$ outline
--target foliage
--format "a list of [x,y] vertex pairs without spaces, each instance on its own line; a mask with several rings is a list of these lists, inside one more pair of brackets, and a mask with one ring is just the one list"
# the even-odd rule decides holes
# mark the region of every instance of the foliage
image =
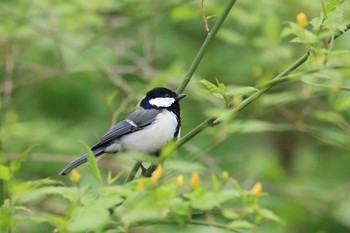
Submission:
[[[227,18],[222,16],[231,10],[225,4],[232,4],[236,1],[122,1],[16,1],[1,1],[0,11],[4,17],[0,24],[0,56],[4,63],[0,68],[3,77],[0,82],[1,99],[0,187],[1,191],[0,230],[6,232],[128,232],[135,229],[142,232],[196,232],[244,232],[303,232],[307,226],[309,232],[349,232],[350,205],[347,166],[349,162],[349,104],[349,23],[345,17],[350,11],[349,5],[345,0],[301,1],[243,1],[235,4]],[[107,128],[126,115],[149,88],[155,86],[179,87],[188,94],[182,105],[182,140],[165,147],[159,159],[143,155],[128,153],[102,158],[98,165],[88,148]],[[56,175],[63,165],[73,159],[69,155],[88,152],[88,165],[72,173],[69,181]],[[157,169],[150,178],[140,177],[134,179],[131,166],[134,160],[158,164]]]
[[[195,182],[192,177],[190,182],[186,184],[177,182],[175,177],[168,179],[160,180],[162,174],[156,175],[158,180],[154,181],[155,172],[151,178],[141,178],[125,185],[116,184],[119,176],[96,187],[89,185],[80,186],[83,181],[77,180],[71,174],[71,180],[78,185],[74,187],[66,187],[59,181],[47,179],[31,182],[27,182],[15,185],[11,191],[11,198],[4,203],[1,211],[2,229],[16,229],[22,224],[28,223],[32,224],[45,222],[51,225],[60,232],[84,232],[89,231],[98,232],[112,230],[116,232],[127,232],[131,227],[159,224],[178,224],[182,226],[200,223],[215,226],[219,228],[235,231],[241,229],[254,229],[263,222],[270,221],[281,221],[272,211],[259,207],[259,196],[255,191],[249,192],[242,189],[235,180],[227,175],[220,180],[212,173],[211,187],[202,187],[199,183],[198,173]],[[58,214],[46,213],[53,200],[64,207],[63,212]],[[213,222],[206,223],[200,220],[205,213],[220,219],[221,223]],[[43,206],[42,210],[34,211],[25,206],[38,206]]]

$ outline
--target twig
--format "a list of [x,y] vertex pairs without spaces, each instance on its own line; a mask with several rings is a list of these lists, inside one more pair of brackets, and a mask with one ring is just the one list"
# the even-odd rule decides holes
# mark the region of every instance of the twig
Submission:
[[196,56],[193,61],[191,65],[182,82],[177,90],[177,94],[183,92],[187,85],[190,81],[199,64],[203,57],[207,49],[209,44],[215,36],[218,31],[221,27],[226,18],[236,1],[237,0],[229,0],[225,8],[218,21],[216,22],[211,31],[207,36]]
[[[215,126],[215,125],[220,123],[220,117],[216,118],[210,117],[192,130],[178,141],[174,147],[174,149],[167,154],[162,156],[165,159],[171,155],[176,149],[180,147],[205,129],[211,126]],[[246,99],[237,106],[231,110],[232,117],[233,117],[240,111],[247,106],[264,93],[270,89],[273,85],[277,85],[276,84],[275,82],[274,84],[263,88],[253,94]],[[294,70],[306,61],[308,57],[308,53],[306,53],[294,63],[281,73],[272,80],[275,80],[280,79]]]
[[[288,67],[269,82],[269,86],[264,87],[259,90],[240,103],[240,104],[231,110],[231,116],[233,117],[237,115],[237,113],[243,109],[255,100],[274,86],[280,83],[279,81],[281,80],[308,60],[309,53],[306,53]],[[205,129],[211,126],[214,126],[220,123],[220,117],[216,118],[210,117],[192,130],[178,141],[176,143],[172,150],[167,153],[168,154],[162,155],[164,160],[167,158],[178,148],[197,135]],[[335,35],[334,40],[340,36],[350,29],[350,23],[344,31],[340,31]]]
[[[187,223],[189,225],[193,225],[204,226],[213,227],[226,230],[231,232],[235,232],[238,233],[239,231],[228,228],[226,225],[218,223],[214,223],[206,221],[192,220]],[[156,220],[158,221],[148,221],[140,222],[136,225],[130,227],[134,227],[145,226],[153,225],[172,224],[178,223],[176,221],[168,220],[160,220],[162,221]]]
[[[237,106],[230,111],[232,117],[236,116],[238,112],[239,112],[263,94],[279,83],[278,81],[282,79],[307,61],[310,53],[307,52],[292,64],[274,78],[271,80],[270,85],[262,88],[253,94],[243,101]],[[162,154],[162,159],[166,160],[165,159],[172,155],[175,150],[184,144],[197,135],[205,129],[211,126],[214,126],[220,123],[221,119],[220,117],[215,118],[211,117],[204,121],[199,125],[192,130],[186,135],[176,142],[172,149],[167,152],[167,154]],[[203,44],[201,48],[191,66],[189,71],[178,89],[178,93],[181,93],[185,88],[189,82],[193,74],[202,58],[207,47],[207,44],[205,47],[206,40]],[[344,31],[340,31],[334,36],[334,40],[336,39],[350,29],[350,23]],[[150,175],[155,169],[150,168],[146,170],[145,174]],[[203,48],[204,47],[204,51],[202,55],[200,55]],[[208,39],[212,34],[209,34],[207,38]],[[228,11],[226,7],[224,12]],[[216,24],[213,29],[216,28],[217,24]],[[214,34],[218,31],[216,30],[213,34]],[[223,17],[221,15],[220,19]]]
[[140,163],[142,162],[137,161],[134,165],[131,171],[126,179],[124,183],[126,183],[134,179],[135,176],[142,164]]
[[204,5],[204,0],[201,1],[202,13],[203,21],[205,30],[208,35],[210,32],[207,21],[205,14]]

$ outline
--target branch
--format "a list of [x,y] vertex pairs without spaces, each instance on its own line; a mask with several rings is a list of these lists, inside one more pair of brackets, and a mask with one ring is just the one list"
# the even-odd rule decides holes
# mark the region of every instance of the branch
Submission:
[[215,24],[212,29],[210,33],[208,33],[206,38],[197,54],[192,63],[182,82],[178,88],[176,93],[182,93],[191,79],[198,66],[204,55],[207,50],[209,44],[215,36],[218,31],[221,27],[226,18],[236,1],[237,0],[230,0],[226,6],[222,14],[219,19]]
[[[239,231],[228,228],[226,225],[218,223],[207,222],[207,221],[192,220],[187,223],[189,225],[195,225],[202,226],[213,227],[226,230],[226,231],[238,233]],[[158,220],[154,221],[149,221],[141,222],[138,224],[136,224],[131,227],[148,226],[152,225],[171,224],[178,224],[178,222],[169,220]]]
[[[243,101],[237,106],[230,111],[233,119],[240,111],[246,107],[263,94],[279,83],[288,75],[293,71],[306,62],[310,54],[307,52],[292,64],[270,81],[268,86],[262,88],[253,94]],[[215,118],[211,117],[204,121],[179,140],[175,144],[171,150],[168,150],[166,154],[161,155],[163,160],[164,160],[171,156],[176,149],[180,147],[187,142],[197,135],[205,129],[211,126],[214,126],[221,123],[219,122],[221,121],[220,117]],[[185,77],[178,90],[178,93],[181,93],[185,88],[189,82],[200,61],[202,57],[201,52],[204,48],[204,53],[207,47],[205,44],[208,39],[212,34],[208,34],[208,36],[206,40],[203,44],[195,59],[192,64],[189,71]],[[350,29],[350,24],[346,26],[345,31],[340,31],[334,36],[334,40],[336,39]],[[146,170],[145,175],[151,175],[154,170],[152,167]],[[217,23],[212,30],[214,35],[218,29],[216,29]],[[223,14],[224,15],[227,9],[227,7]],[[235,1],[233,1],[232,7]],[[221,15],[220,19],[223,17]],[[220,25],[221,27],[222,21]]]
[[[172,151],[171,149],[168,154],[162,155],[165,160],[168,157],[178,148],[194,137],[205,129],[211,126],[214,126],[220,123],[221,120],[220,117],[216,118],[212,117],[210,117],[188,133],[177,142],[174,147]],[[267,91],[274,85],[276,85],[276,83],[272,84],[259,90],[240,103],[238,106],[234,107],[231,111],[232,117],[233,117],[238,114],[237,113],[243,109]],[[308,52],[301,57],[294,63],[274,78],[273,80],[277,80],[289,74],[290,73],[306,61],[308,57]]]
[[[235,117],[239,112],[274,86],[278,84],[287,76],[301,65],[307,61],[309,53],[307,52],[292,64],[270,81],[267,86],[262,88],[253,94],[243,101],[237,106],[230,111],[232,116]],[[217,118],[211,117],[204,121],[199,125],[192,130],[178,141],[177,141],[172,149],[167,152],[167,154],[162,155],[163,159],[168,158],[176,149],[180,147],[205,129],[211,126],[214,126],[220,123],[220,117]],[[350,23],[344,31],[340,31],[335,35],[334,39],[336,39],[350,29]]]

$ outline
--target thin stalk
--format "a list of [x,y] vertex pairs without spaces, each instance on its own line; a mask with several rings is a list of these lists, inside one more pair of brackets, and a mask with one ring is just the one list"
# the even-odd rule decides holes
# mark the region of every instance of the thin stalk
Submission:
[[[273,85],[269,85],[269,86],[263,88],[259,90],[240,103],[240,104],[231,110],[232,117],[233,116],[237,115],[236,114],[247,106],[263,94],[273,87]],[[274,78],[271,80],[278,80],[284,77],[289,74],[296,69],[305,62],[307,61],[309,54],[310,53],[305,53],[305,54],[279,74]],[[218,118],[212,123],[217,124],[220,122],[220,118]]]
[[[208,227],[213,227],[226,230],[230,232],[233,232],[238,233],[239,231],[228,228],[227,225],[218,223],[213,223],[206,221],[192,220],[187,223],[189,225],[205,226]],[[142,222],[137,225],[133,225],[132,227],[146,226],[154,225],[169,224],[177,224],[177,221],[165,220],[160,221],[158,220],[156,221],[152,221]]]
[[134,179],[135,176],[141,166],[141,162],[137,161],[134,165],[131,171],[125,181],[124,184]]
[[[237,106],[231,110],[232,117],[236,116],[238,112],[239,112],[274,86],[280,83],[279,81],[281,81],[293,71],[306,62],[310,54],[307,52],[292,64],[274,78],[269,82],[268,86],[262,88],[253,94],[243,101]],[[220,117],[216,118],[210,117],[204,121],[192,130],[178,141],[170,152],[163,157],[165,158],[169,157],[175,150],[190,140],[204,130],[210,126],[214,126],[220,123]],[[335,35],[334,40],[340,36],[350,29],[350,23],[343,32],[339,32]]]
[[[231,110],[232,117],[236,116],[238,112],[239,112],[263,94],[279,83],[288,75],[297,68],[301,65],[306,62],[310,54],[307,52],[292,64],[270,81],[271,83],[267,86],[262,88],[253,94],[243,101],[237,106]],[[220,123],[221,120],[220,117],[216,118],[210,117],[204,121],[199,125],[192,130],[177,142],[171,151],[169,151],[166,155],[162,155],[164,159],[168,158],[178,148],[190,140],[204,130],[210,126],[214,126]],[[336,39],[350,29],[350,23],[344,31],[340,31],[334,36],[334,40]],[[182,85],[186,86],[190,80],[185,79],[179,89],[179,92],[182,92]],[[155,170],[149,167],[145,173],[150,175]]]
[[221,27],[226,18],[236,1],[237,0],[229,0],[223,12],[220,17],[211,30],[207,35],[207,36],[201,47],[188,70],[182,82],[178,88],[176,93],[182,93],[190,81],[193,75],[207,50],[208,46],[218,31]]
[[[216,118],[210,117],[204,121],[179,140],[175,145],[173,150],[168,153],[168,154],[164,156],[166,158],[170,156],[177,148],[181,146],[204,130],[210,126],[214,126],[220,123],[220,117]],[[274,85],[270,85],[259,90],[240,103],[240,104],[231,110],[232,117],[233,117],[240,111],[251,103],[271,88]],[[306,53],[290,66],[288,67],[282,72],[273,79],[274,80],[278,80],[282,78],[290,73],[301,65],[306,61],[308,57],[308,53]]]

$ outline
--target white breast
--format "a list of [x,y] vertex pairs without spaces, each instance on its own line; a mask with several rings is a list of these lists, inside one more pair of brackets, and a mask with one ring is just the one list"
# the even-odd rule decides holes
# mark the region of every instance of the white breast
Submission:
[[176,131],[177,124],[177,120],[176,115],[169,111],[165,110],[156,116],[155,121],[150,125],[141,130],[135,132],[125,136],[120,139],[120,143],[122,150],[131,150],[145,152],[149,153],[158,151],[163,145],[173,139],[174,135]]

